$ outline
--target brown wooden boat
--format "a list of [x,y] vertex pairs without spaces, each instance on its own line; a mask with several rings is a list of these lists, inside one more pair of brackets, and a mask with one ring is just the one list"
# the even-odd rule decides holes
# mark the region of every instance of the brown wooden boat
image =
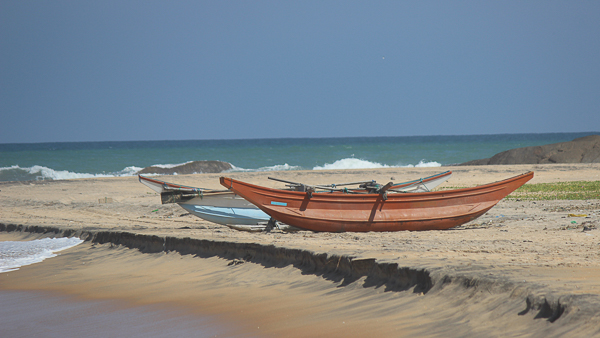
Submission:
[[224,177],[219,178],[221,184],[252,203],[278,221],[307,230],[334,232],[396,231],[405,230],[439,230],[451,228],[468,222],[484,214],[506,196],[533,178],[534,172],[529,172],[505,180],[476,187],[442,191],[411,193],[399,193],[387,194],[386,187],[392,187],[388,184],[376,193],[356,194],[343,194],[331,192],[304,192],[267,188]]

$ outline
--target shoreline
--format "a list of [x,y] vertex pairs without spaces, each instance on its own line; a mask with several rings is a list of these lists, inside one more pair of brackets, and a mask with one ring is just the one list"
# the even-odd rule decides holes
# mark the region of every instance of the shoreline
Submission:
[[[500,322],[513,317],[522,321],[526,318],[539,332],[587,334],[600,332],[596,314],[600,312],[600,275],[597,271],[599,256],[593,251],[600,245],[597,230],[562,229],[571,222],[568,213],[588,212],[590,221],[598,222],[600,201],[502,201],[485,215],[463,226],[443,231],[385,233],[314,233],[306,231],[291,234],[275,231],[268,233],[242,233],[189,216],[178,205],[160,205],[160,197],[139,183],[136,178],[91,179],[34,183],[15,182],[0,184],[0,196],[7,207],[0,217],[0,231],[5,234],[32,233],[36,236],[63,234],[69,236],[78,235],[88,243],[111,243],[151,254],[170,252],[200,257],[217,257],[233,262],[259,264],[263,269],[291,266],[305,274],[337,281],[341,286],[358,282],[399,294],[411,292],[434,298],[446,294],[475,295],[486,294],[493,299],[504,298],[516,303]],[[421,168],[403,168],[323,172],[234,173],[236,178],[266,185],[268,175],[315,184],[367,176],[381,182],[394,177],[396,181],[427,176],[431,173],[451,169],[455,175],[444,185],[455,186],[475,185],[500,180],[528,170],[537,172],[531,183],[599,180],[600,165],[562,165],[545,165]],[[206,186],[221,175],[215,174],[161,177],[175,183],[214,188],[219,185]],[[103,196],[113,198],[113,203],[98,203]]]

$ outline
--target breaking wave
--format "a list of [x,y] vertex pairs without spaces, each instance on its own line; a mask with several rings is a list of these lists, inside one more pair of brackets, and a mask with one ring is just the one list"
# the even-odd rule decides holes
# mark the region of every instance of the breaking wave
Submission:
[[[176,168],[174,167],[182,166],[193,162],[195,161],[187,161],[187,162],[176,164],[155,164],[150,167],[155,167],[167,169]],[[142,169],[140,168],[136,170],[138,171]],[[135,167],[130,167],[133,168]]]
[[0,168],[0,181],[18,181],[61,180],[85,178],[106,177],[131,176],[135,175],[141,168],[132,166],[124,168],[123,170],[113,173],[98,173],[94,174],[90,173],[78,173],[65,170],[56,170],[44,166],[36,165],[29,167],[22,168],[17,165],[12,165],[14,166]]
[[[45,166],[37,165],[23,168],[17,165],[0,168],[0,181],[29,181],[52,180],[62,180],[88,178],[109,177],[136,176],[138,172],[144,168],[133,166],[129,166],[119,171],[106,173],[81,173],[65,170],[56,170]],[[390,165],[353,158],[346,158],[333,162],[315,166],[311,170],[333,170],[356,169],[395,168],[406,167],[438,167],[442,165],[437,162],[429,162],[421,161],[415,165]],[[262,172],[279,171],[302,170],[309,170],[311,169],[285,163],[280,165],[265,166],[254,169],[249,169],[236,166],[232,164],[232,168],[226,172]],[[164,168],[172,168],[186,164],[192,161],[178,164],[158,164],[152,166]]]
[[30,241],[6,241],[0,242],[0,273],[17,270],[19,267],[41,262],[48,258],[55,257],[57,252],[73,247],[84,241],[76,237],[68,238],[64,237],[62,238],[50,238],[38,239]]
[[410,165],[397,165],[389,166],[391,165],[382,164],[354,158],[346,158],[344,159],[338,160],[333,163],[329,164],[325,164],[322,166],[315,166],[312,170],[330,170],[353,169],[369,169],[384,168],[407,167],[438,167],[442,165],[437,162],[425,162],[422,160],[416,165],[408,164]]
[[232,165],[232,169],[231,169],[226,172],[258,172],[279,171],[300,170],[304,169],[300,166],[293,166],[286,163],[282,165],[267,166],[256,169],[246,169]]

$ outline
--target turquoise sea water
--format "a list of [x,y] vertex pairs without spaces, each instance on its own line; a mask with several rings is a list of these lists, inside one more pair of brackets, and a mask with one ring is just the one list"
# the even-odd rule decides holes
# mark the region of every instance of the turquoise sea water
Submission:
[[171,166],[199,160],[217,160],[231,163],[238,171],[302,170],[337,169],[449,165],[492,156],[499,152],[515,148],[563,142],[599,132],[576,133],[514,134],[451,136],[369,137],[337,138],[313,138],[222,140],[145,141],[111,142],[38,143],[26,144],[0,144],[0,181],[14,181],[52,179],[68,179],[101,176],[118,176],[135,175],[137,171],[145,167],[154,165]]

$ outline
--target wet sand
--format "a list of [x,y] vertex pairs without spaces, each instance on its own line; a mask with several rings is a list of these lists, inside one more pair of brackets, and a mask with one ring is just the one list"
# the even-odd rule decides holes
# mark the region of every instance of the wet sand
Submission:
[[93,300],[56,293],[37,291],[10,291],[0,290],[0,314],[2,318],[2,337],[8,338],[17,337],[120,337],[217,337],[231,336],[235,333],[225,323],[206,316],[202,317],[171,307],[155,305],[135,306],[121,300]]
[[[159,196],[132,177],[39,182],[16,182],[0,184],[0,222],[6,230],[11,225],[23,226],[18,230],[82,233],[88,241],[52,259],[0,275],[0,289],[13,291],[46,291],[75,296],[84,299],[117,299],[137,305],[161,304],[204,316],[217,316],[225,322],[240,324],[240,335],[311,336],[323,334],[357,336],[377,332],[386,336],[417,334],[435,336],[445,334],[454,336],[477,335],[588,335],[600,333],[599,311],[600,307],[600,231],[582,231],[582,223],[599,226],[600,201],[502,201],[488,213],[471,223],[445,231],[377,233],[316,233],[305,231],[294,233],[252,233],[240,232],[193,217],[176,205],[161,205]],[[531,183],[600,180],[600,164],[503,166],[381,169],[374,170],[318,171],[255,173],[232,173],[227,176],[263,185],[281,187],[279,183],[268,180],[267,176],[313,184],[374,179],[381,183],[404,181],[451,169],[455,174],[444,186],[461,187],[493,182],[532,170],[536,173]],[[217,174],[161,177],[170,182],[209,188],[220,188]],[[182,243],[191,239],[194,247],[220,242],[221,248],[186,254]],[[315,263],[302,264],[307,256],[324,257],[324,268]],[[393,279],[403,274],[417,281],[398,286]],[[112,239],[125,245],[99,244],[112,233]],[[136,234],[136,240],[124,241],[125,234]],[[430,285],[417,278],[421,271]],[[574,218],[568,214],[584,214],[588,217]],[[345,261],[350,267],[342,270]]]

